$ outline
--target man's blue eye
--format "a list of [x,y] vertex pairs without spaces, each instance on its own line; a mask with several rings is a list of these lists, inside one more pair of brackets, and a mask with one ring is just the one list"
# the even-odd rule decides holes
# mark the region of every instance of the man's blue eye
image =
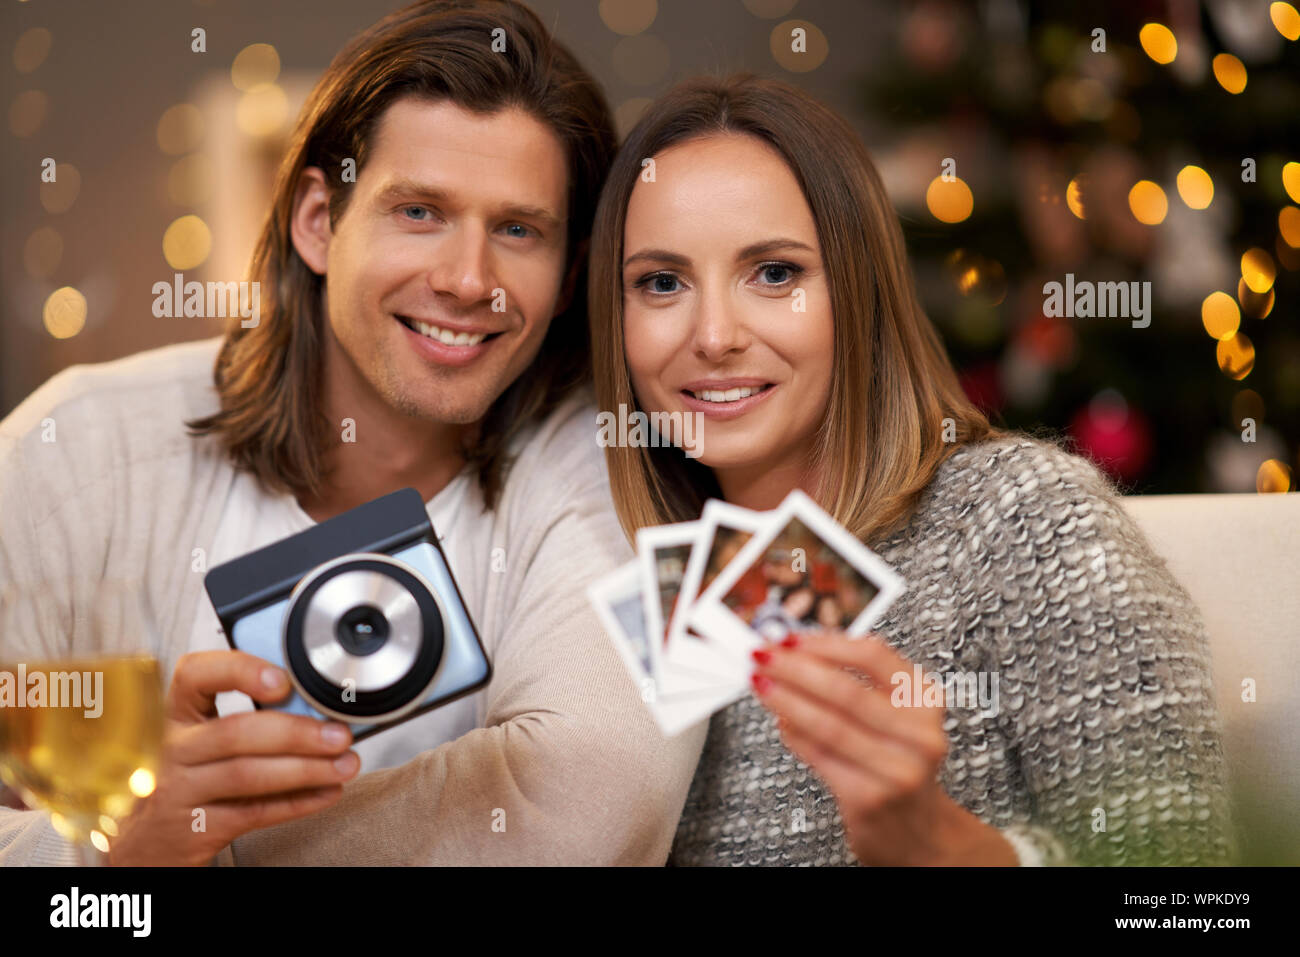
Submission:
[[517,238],[526,238],[530,232],[529,228],[520,224],[511,224],[505,228],[511,231],[511,235]]
[[[422,214],[428,213],[428,211],[422,207],[411,206],[413,207],[406,207],[403,211],[409,215],[413,213]],[[409,218],[418,219],[422,219],[422,216],[412,216]]]

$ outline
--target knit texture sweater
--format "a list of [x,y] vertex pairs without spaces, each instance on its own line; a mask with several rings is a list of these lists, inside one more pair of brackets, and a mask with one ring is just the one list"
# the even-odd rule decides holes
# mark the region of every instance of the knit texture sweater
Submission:
[[[939,782],[952,799],[1048,864],[1113,865],[1227,865],[1236,859],[1219,722],[1210,678],[1207,636],[1195,606],[1122,509],[1113,489],[1092,465],[1049,444],[1017,435],[961,447],[941,466],[906,525],[872,548],[907,580],[908,587],[873,630],[926,673],[982,672],[997,677],[997,706],[948,708],[944,725],[950,744]],[[751,695],[715,715],[676,835],[671,861],[676,865],[854,864],[835,801],[812,771],[784,748],[772,715]]]

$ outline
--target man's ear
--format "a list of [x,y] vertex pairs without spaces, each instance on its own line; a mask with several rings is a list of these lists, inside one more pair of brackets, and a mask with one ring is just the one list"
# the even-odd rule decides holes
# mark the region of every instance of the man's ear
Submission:
[[305,264],[316,274],[323,275],[327,272],[328,250],[332,234],[329,218],[329,191],[325,175],[318,167],[305,167],[300,177],[295,192],[293,209],[290,221],[290,234],[295,249]]
[[565,278],[553,317],[561,314],[567,310],[571,305],[576,288],[576,284],[583,267],[586,263],[589,250],[589,239],[583,239],[576,247],[573,261]]

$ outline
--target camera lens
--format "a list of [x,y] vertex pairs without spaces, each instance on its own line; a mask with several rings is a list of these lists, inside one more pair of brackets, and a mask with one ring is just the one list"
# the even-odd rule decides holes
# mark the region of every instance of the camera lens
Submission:
[[336,629],[336,635],[340,644],[350,655],[363,656],[371,654],[382,648],[389,636],[389,624],[382,612],[370,605],[360,605],[350,610],[339,619]]

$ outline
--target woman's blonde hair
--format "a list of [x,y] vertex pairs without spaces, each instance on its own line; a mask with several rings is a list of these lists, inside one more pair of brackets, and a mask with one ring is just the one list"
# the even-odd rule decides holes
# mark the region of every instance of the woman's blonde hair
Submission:
[[[899,222],[868,153],[846,121],[805,92],[778,81],[741,74],[727,79],[700,78],[678,85],[649,107],[616,157],[597,208],[593,230],[588,299],[596,393],[601,410],[637,409],[624,352],[622,275],[623,237],[628,202],[645,159],[690,139],[727,133],[753,136],[776,149],[794,173],[815,220],[828,286],[834,325],[833,386],[811,465],[820,482],[815,497],[838,521],[864,541],[878,539],[904,522],[941,463],[959,444],[982,439],[994,432],[985,416],[966,398],[940,339],[917,297]],[[686,457],[680,448],[608,447],[606,452],[614,503],[629,539],[640,526],[697,519],[706,498],[721,496],[711,470]]]

